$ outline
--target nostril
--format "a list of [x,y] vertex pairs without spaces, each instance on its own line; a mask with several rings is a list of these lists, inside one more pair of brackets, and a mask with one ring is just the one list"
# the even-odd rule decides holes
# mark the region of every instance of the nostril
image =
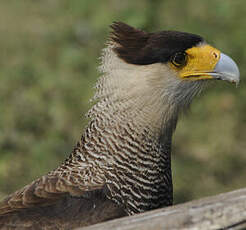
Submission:
[[213,56],[215,57],[216,60],[218,58],[218,54],[215,52],[213,52]]

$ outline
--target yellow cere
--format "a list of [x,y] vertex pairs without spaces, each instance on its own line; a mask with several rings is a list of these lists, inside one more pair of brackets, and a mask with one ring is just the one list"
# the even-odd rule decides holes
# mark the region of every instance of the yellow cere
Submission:
[[178,71],[178,74],[182,79],[193,80],[212,79],[213,77],[208,73],[213,71],[216,65],[220,58],[220,51],[213,47],[209,45],[202,45],[200,46],[194,47],[186,50],[187,57],[187,61],[185,65],[182,68],[178,69],[176,67],[176,71]]

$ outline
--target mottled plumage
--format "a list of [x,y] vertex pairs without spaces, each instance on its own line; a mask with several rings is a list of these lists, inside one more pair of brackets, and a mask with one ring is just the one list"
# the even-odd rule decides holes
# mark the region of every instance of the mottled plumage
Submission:
[[172,135],[176,125],[179,112],[190,104],[193,97],[201,91],[207,81],[189,81],[179,78],[176,72],[169,65],[171,57],[178,52],[183,52],[187,49],[205,42],[199,36],[178,32],[147,33],[133,28],[123,23],[116,23],[112,25],[113,31],[109,42],[103,51],[100,69],[101,75],[96,86],[95,103],[88,113],[90,121],[79,142],[70,155],[61,166],[9,196],[0,203],[0,229],[70,229],[80,226],[84,226],[119,217],[133,214],[165,206],[171,205],[173,200],[171,166],[171,145]]

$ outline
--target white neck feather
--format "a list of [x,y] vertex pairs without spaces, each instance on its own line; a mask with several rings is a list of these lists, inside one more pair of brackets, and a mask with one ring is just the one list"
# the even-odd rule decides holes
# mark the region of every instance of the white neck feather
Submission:
[[93,119],[102,113],[108,116],[109,119],[113,119],[119,122],[130,121],[144,128],[148,127],[149,128],[161,135],[162,131],[169,122],[174,122],[174,128],[176,123],[178,115],[181,109],[188,106],[195,95],[200,92],[203,84],[199,82],[184,81],[178,78],[172,70],[166,65],[161,63],[157,63],[149,65],[139,65],[129,64],[118,58],[113,50],[114,44],[110,43],[103,51],[103,53],[99,70],[102,74],[97,83],[96,88],[97,89],[94,98],[97,102],[88,113],[88,116]]

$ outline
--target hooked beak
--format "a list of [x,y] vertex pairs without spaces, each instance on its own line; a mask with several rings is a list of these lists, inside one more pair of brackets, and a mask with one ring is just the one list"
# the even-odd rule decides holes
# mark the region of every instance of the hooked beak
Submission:
[[213,72],[209,74],[212,76],[216,79],[228,81],[237,85],[239,84],[240,78],[240,73],[237,64],[228,56],[223,53],[221,53],[220,56],[220,58],[215,67]]
[[180,70],[178,70],[178,74],[182,79],[194,81],[200,80],[204,80],[215,79],[228,81],[234,83],[235,83],[237,86],[240,80],[240,75],[239,70],[236,63],[228,56],[221,52],[217,49],[207,44],[205,45],[193,47],[185,51],[188,57],[186,65]]

